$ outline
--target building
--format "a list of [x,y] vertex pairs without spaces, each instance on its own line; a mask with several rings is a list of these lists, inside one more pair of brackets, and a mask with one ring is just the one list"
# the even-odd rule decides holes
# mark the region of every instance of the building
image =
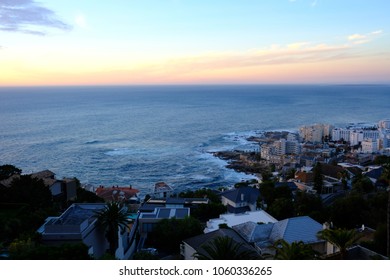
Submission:
[[[66,243],[77,243],[81,242],[88,246],[89,250],[89,254],[95,258],[99,258],[104,255],[109,247],[109,245],[105,237],[104,229],[97,224],[97,220],[96,213],[104,208],[106,204],[102,203],[74,203],[62,214],[58,217],[49,217],[45,222],[37,231],[42,234],[42,241],[44,244],[56,246]],[[124,259],[128,257],[131,244],[129,236],[130,236],[130,230],[128,229],[122,231],[118,229],[119,247],[116,253],[116,257],[120,259]]]
[[45,170],[30,174],[32,178],[35,178],[43,181],[45,185],[49,188],[53,197],[54,201],[59,201],[64,203],[76,199],[77,195],[77,190],[78,184],[77,179],[73,178],[56,179],[55,175],[56,174],[49,170]]
[[251,221],[257,223],[274,223],[278,221],[273,217],[263,210],[258,210],[254,211],[237,214],[220,214],[219,218],[211,219],[207,222],[206,227],[204,230],[205,233],[211,232],[219,229],[219,225],[225,224],[229,227],[233,227],[235,225],[246,222]]
[[155,184],[152,196],[154,198],[165,198],[170,197],[173,193],[173,189],[168,185],[164,182],[159,182]]
[[319,143],[323,142],[325,138],[330,138],[332,129],[334,127],[328,124],[313,124],[315,125],[307,126],[301,126],[299,129],[299,135],[302,140],[306,142]]
[[361,142],[362,148],[362,153],[377,153],[379,151],[378,144],[379,144],[377,140],[371,139],[366,139]]
[[381,129],[390,129],[390,119],[385,119],[378,122],[378,128]]
[[123,202],[129,204],[139,203],[141,201],[140,200],[137,195],[139,192],[139,190],[132,187],[133,186],[127,187],[121,187],[117,186],[107,187],[100,186],[95,191],[96,195],[104,199],[104,201],[109,202],[115,201],[116,202]]
[[233,226],[232,228],[240,234],[248,243],[252,244],[263,253],[272,253],[270,246],[280,239],[285,240],[288,244],[301,241],[312,246],[313,249],[321,253],[326,253],[326,242],[317,237],[318,232],[324,229],[322,225],[308,216],[301,216],[282,220],[274,223],[264,224],[259,224],[251,221]]
[[173,218],[180,219],[184,219],[190,215],[190,208],[156,208],[153,212],[149,213],[140,213],[138,218],[139,226],[139,232],[142,237],[146,238],[147,234],[153,231],[155,225],[163,219],[169,219]]
[[140,212],[153,212],[157,208],[185,208],[194,209],[199,207],[199,205],[205,204],[209,204],[210,200],[207,198],[180,198],[169,197],[171,198],[155,199],[150,199],[142,205],[139,209]]
[[350,137],[351,131],[350,129],[342,128],[336,128],[332,130],[332,138],[331,136],[332,141],[340,141],[342,140],[348,142],[350,141]]
[[232,239],[234,244],[241,244],[239,252],[252,252],[254,256],[259,255],[257,251],[251,246],[238,234],[234,230],[230,229],[219,229],[209,233],[199,235],[182,241],[180,252],[184,259],[185,260],[193,260],[197,259],[195,256],[196,253],[200,253],[209,256],[204,247],[205,246],[212,244],[213,240],[219,237],[227,237]]
[[257,188],[249,187],[241,187],[239,188],[235,188],[221,193],[221,201],[223,205],[227,206],[228,212],[233,213],[241,213],[249,211],[255,211],[257,207],[257,200],[259,196],[260,192]]

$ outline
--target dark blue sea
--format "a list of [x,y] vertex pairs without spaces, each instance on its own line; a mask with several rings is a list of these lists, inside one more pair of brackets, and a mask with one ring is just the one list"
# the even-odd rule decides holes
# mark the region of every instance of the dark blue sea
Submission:
[[257,149],[255,145],[246,141],[246,137],[270,130],[286,130],[295,131],[302,125],[318,123],[329,123],[338,126],[361,122],[373,124],[390,116],[390,86],[383,85],[287,86],[151,86],[103,87],[40,87],[0,88],[0,164],[12,164],[22,169],[25,174],[50,168],[59,177],[78,177],[81,182],[96,185],[131,185],[145,193],[149,192],[156,182],[163,181],[179,190],[191,188],[230,186],[237,182],[252,177],[225,168],[225,162],[212,156],[209,152],[236,148],[248,150]]

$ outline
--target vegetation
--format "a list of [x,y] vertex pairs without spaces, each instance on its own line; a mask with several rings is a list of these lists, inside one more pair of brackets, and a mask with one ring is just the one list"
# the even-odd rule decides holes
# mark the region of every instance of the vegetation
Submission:
[[197,253],[193,256],[200,260],[243,260],[258,259],[261,257],[254,252],[243,248],[243,244],[236,242],[231,238],[227,236],[222,237],[217,237],[202,246],[204,253],[200,252]]
[[0,168],[0,181],[3,180],[7,179],[16,174],[19,174],[19,176],[22,172],[22,170],[12,165],[7,164],[5,165],[1,165]]
[[9,247],[10,259],[17,260],[87,260],[92,259],[88,253],[88,248],[85,244],[81,243],[73,244],[63,244],[59,246],[49,246],[40,244],[36,242],[30,238],[25,240],[16,240],[11,243]]
[[148,239],[152,246],[157,248],[161,251],[171,253],[175,253],[179,252],[181,242],[185,239],[198,235],[203,233],[203,228],[199,220],[193,217],[187,217],[183,219],[178,219],[174,218],[161,220],[155,227],[153,231],[149,234]]
[[117,202],[110,202],[105,205],[104,209],[101,210],[96,213],[96,216],[98,220],[99,225],[105,229],[106,235],[105,233],[106,238],[109,243],[109,253],[114,256],[116,251],[118,247],[118,233],[119,229],[123,230],[127,225],[128,221],[127,220],[127,216],[122,205]]
[[329,242],[335,246],[340,250],[340,258],[344,260],[347,259],[347,249],[351,247],[356,244],[356,243],[361,237],[357,232],[355,229],[348,230],[344,229],[326,229],[324,230],[323,230],[318,233],[318,237]]
[[275,249],[275,254],[274,259],[279,260],[312,260],[317,258],[318,253],[312,249],[311,245],[305,243],[301,241],[297,242],[293,242],[290,244],[285,241],[286,240],[280,239],[274,243],[272,247]]
[[314,178],[314,190],[316,190],[318,194],[322,194],[323,188],[323,184],[322,167],[321,165],[318,161],[313,168]]

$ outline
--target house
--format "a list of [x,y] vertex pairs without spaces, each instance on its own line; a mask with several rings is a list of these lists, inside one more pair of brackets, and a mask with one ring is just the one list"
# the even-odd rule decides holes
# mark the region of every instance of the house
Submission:
[[243,213],[235,214],[230,213],[228,214],[220,214],[219,218],[211,219],[207,222],[206,227],[203,231],[206,233],[218,230],[220,224],[225,224],[230,227],[243,223],[250,221],[256,223],[260,223],[264,224],[277,222],[277,220],[270,215],[264,210],[259,210],[253,211]]
[[64,202],[74,200],[77,196],[77,189],[78,183],[75,178],[65,178],[61,180],[55,178],[55,173],[49,170],[45,170],[30,174],[32,178],[35,178],[43,181],[45,185],[49,188],[55,201],[60,201]]
[[290,181],[286,181],[288,182],[276,182],[275,185],[276,188],[284,186],[286,186],[293,192],[297,190],[298,188],[298,184],[297,186],[296,182]]
[[295,175],[295,180],[306,185],[309,185],[313,183],[314,181],[314,173],[310,172],[297,171]]
[[[105,207],[105,203],[74,203],[62,214],[58,217],[48,217],[45,222],[37,231],[42,234],[42,242],[45,244],[54,246],[66,243],[77,243],[81,242],[88,246],[89,250],[89,254],[95,258],[99,258],[104,255],[109,246],[105,236],[104,228],[98,226],[97,221],[96,213]],[[129,236],[131,231],[127,229],[121,232],[118,227],[119,236],[118,239],[119,247],[116,253],[116,257],[123,260],[129,256],[128,250],[129,252],[131,245]]]
[[383,167],[376,167],[374,168],[370,168],[370,170],[364,173],[365,176],[369,178],[372,182],[373,184],[377,184],[377,182],[380,178],[383,172]]
[[251,221],[233,226],[232,228],[242,236],[248,243],[252,244],[263,253],[273,253],[271,246],[277,241],[281,239],[285,240],[288,244],[301,241],[312,246],[313,249],[321,253],[326,252],[326,242],[317,237],[317,233],[323,229],[322,225],[308,216],[300,216],[282,220],[274,223],[264,224],[258,224]]
[[154,199],[152,198],[150,199],[142,205],[139,209],[140,212],[153,212],[157,208],[188,208],[193,209],[198,207],[199,205],[203,204],[207,204],[211,201],[207,198],[178,198],[168,197],[170,198]]
[[[347,255],[346,259],[349,260],[388,260],[388,257],[382,255],[371,250],[360,245],[357,245],[347,249]],[[326,255],[323,259],[330,260],[339,260],[340,258],[340,252],[336,252],[336,253],[330,255]]]
[[11,187],[12,181],[16,179],[19,179],[20,177],[20,175],[19,174],[15,174],[10,177],[6,179],[0,181],[0,186],[8,188]]
[[153,231],[155,225],[163,219],[172,219],[170,218],[183,219],[190,215],[190,208],[155,208],[152,213],[140,213],[138,218],[139,228],[139,232],[142,237],[146,237],[148,233]]
[[107,187],[99,186],[95,191],[96,195],[104,199],[104,201],[108,202],[112,201],[123,202],[127,204],[138,204],[140,203],[140,199],[138,198],[137,193],[139,193],[139,190],[135,189],[131,186],[127,187],[121,187],[117,186]]
[[152,196],[154,198],[165,198],[170,197],[173,193],[173,188],[168,185],[164,182],[159,182],[155,184]]
[[222,204],[226,206],[229,213],[243,213],[249,211],[255,211],[257,207],[257,200],[260,194],[258,188],[246,187],[241,187],[226,191],[221,193],[221,198]]
[[183,240],[181,245],[180,252],[185,260],[195,260],[196,258],[194,255],[197,253],[208,255],[208,253],[204,250],[204,246],[212,243],[215,238],[220,237],[227,237],[232,238],[233,242],[241,245],[239,251],[251,251],[255,255],[259,255],[257,251],[251,246],[238,234],[234,230],[230,229],[220,229],[215,231],[204,234],[199,235],[194,237]]

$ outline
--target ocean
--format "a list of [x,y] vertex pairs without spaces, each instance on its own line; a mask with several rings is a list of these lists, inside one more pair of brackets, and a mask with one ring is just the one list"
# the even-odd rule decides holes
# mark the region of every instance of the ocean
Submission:
[[56,173],[57,178],[76,177],[84,184],[111,186],[115,185],[126,186],[131,185],[145,194],[149,193],[156,182],[164,181],[178,191],[206,187],[216,188],[236,183],[254,177],[225,168],[226,162],[212,156],[209,152],[234,149],[257,150],[257,146],[245,140],[249,136],[271,130],[282,130],[297,131],[299,126],[317,123],[327,123],[342,127],[350,123],[361,123],[376,124],[379,120],[390,118],[390,85],[252,85],[216,86],[116,86],[86,87],[30,87],[0,88],[0,164],[12,164],[22,169],[25,174],[48,169]]

